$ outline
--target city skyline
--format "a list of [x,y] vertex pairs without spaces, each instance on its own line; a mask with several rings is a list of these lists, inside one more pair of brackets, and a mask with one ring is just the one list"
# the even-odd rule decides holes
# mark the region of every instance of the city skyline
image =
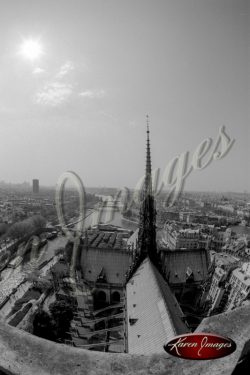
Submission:
[[66,1],[61,1],[59,10],[55,1],[34,2],[26,0],[21,2],[13,1],[1,5],[0,26],[2,51],[0,81],[0,129],[2,142],[0,155],[1,161],[1,180],[17,183],[38,177],[42,186],[55,186],[61,174],[68,170],[73,170],[80,176],[85,186],[135,187],[144,170],[144,154],[146,142],[146,113],[150,118],[152,167],[164,170],[167,164],[178,155],[189,151],[189,164],[195,150],[202,141],[209,137],[215,142],[220,127],[225,125],[227,134],[236,142],[223,160],[214,161],[203,170],[195,170],[187,179],[185,191],[250,191],[249,166],[249,103],[248,88],[249,66],[247,53],[249,5],[247,1],[210,0],[194,1],[75,1],[74,6]]

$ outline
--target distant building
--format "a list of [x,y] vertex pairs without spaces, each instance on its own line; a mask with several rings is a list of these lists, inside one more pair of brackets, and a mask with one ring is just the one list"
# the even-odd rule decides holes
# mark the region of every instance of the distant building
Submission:
[[229,280],[230,289],[230,293],[228,297],[227,305],[226,306],[226,310],[231,310],[236,307],[240,306],[244,300],[249,299],[250,293],[250,264],[249,262],[247,263],[243,263],[242,267],[241,268],[237,268],[233,271]]
[[217,207],[217,209],[221,209],[220,210],[225,212],[231,214],[235,213],[235,207],[233,205],[227,204],[218,204]]
[[224,245],[223,250],[224,251],[240,258],[241,258],[242,261],[249,261],[249,257],[250,253],[249,249],[250,245],[249,241],[246,236],[239,236],[241,237],[231,238],[233,239]]
[[175,222],[170,222],[165,224],[164,228],[161,232],[160,237],[161,247],[171,249],[169,250],[190,249],[190,250],[197,249],[206,248],[207,250],[210,240],[210,236],[204,233],[198,228],[194,229],[188,228],[183,229],[183,225]]
[[179,217],[180,221],[184,221],[188,223],[194,221],[194,212],[192,211],[180,211],[179,213]]
[[39,180],[37,179],[33,179],[32,183],[33,183],[32,187],[33,185],[33,192],[34,194],[38,194],[39,192]]
[[221,227],[215,229],[214,232],[211,243],[211,248],[216,251],[221,252],[228,238],[228,232],[226,232],[226,227],[221,226]]
[[175,221],[179,219],[179,211],[172,209],[164,209],[163,210],[162,205],[159,204],[159,207],[157,211],[157,222],[158,226],[162,226],[168,221]]
[[215,268],[212,278],[211,285],[208,293],[208,297],[211,303],[210,314],[219,313],[223,311],[225,306],[225,298],[228,291],[228,282],[232,272],[235,268],[239,266],[239,259],[231,255],[224,253],[214,253],[213,264]]

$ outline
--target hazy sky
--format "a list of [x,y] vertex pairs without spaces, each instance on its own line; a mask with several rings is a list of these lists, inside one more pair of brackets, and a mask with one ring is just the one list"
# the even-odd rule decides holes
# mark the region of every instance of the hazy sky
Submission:
[[[250,190],[249,125],[249,58],[248,54],[249,26],[249,1],[244,0],[40,0],[1,0],[0,5],[0,140],[0,180],[15,182],[29,181],[33,178],[39,178],[42,185],[55,185],[60,174],[70,169],[79,174],[85,186],[134,186],[143,173],[145,161],[145,117],[148,113],[150,117],[153,168],[159,167],[163,169],[172,158],[189,149],[191,155],[200,142],[207,137],[216,138],[220,126],[225,125],[227,133],[236,140],[232,149],[223,160],[215,161],[202,171],[193,171],[188,178],[186,188],[196,190],[222,190],[239,191]],[[30,39],[37,41],[44,52],[34,61],[20,54],[20,45]]]

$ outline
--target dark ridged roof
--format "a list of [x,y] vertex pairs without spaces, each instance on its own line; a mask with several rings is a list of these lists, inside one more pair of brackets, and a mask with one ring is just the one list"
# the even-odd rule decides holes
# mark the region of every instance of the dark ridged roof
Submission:
[[107,248],[122,249],[126,248],[126,242],[122,240],[129,238],[131,234],[130,232],[115,230],[111,231],[96,229],[91,230],[87,231],[87,237],[85,237],[84,245],[89,247],[90,248],[98,248],[103,249]]
[[206,278],[210,264],[209,256],[206,249],[189,249],[187,250],[174,250],[164,251],[165,260],[164,263],[166,277],[170,285],[173,284],[186,283],[187,277],[187,270],[191,268],[195,282],[201,282]]

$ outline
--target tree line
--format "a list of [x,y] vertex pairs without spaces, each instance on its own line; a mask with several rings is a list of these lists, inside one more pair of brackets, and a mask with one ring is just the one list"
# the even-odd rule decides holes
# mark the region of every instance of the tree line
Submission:
[[34,215],[34,216],[16,223],[10,225],[3,223],[0,224],[0,237],[1,235],[3,240],[8,238],[13,240],[20,239],[28,235],[32,235],[33,232],[37,230],[42,229],[46,226],[46,222],[45,218],[40,215]]

